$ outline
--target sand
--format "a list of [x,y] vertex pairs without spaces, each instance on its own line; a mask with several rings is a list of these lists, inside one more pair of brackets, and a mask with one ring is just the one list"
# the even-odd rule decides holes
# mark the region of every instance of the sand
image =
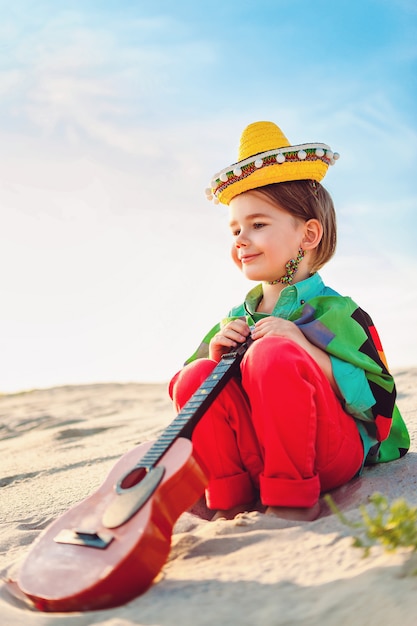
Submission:
[[[0,624],[34,626],[83,626],[93,624],[113,626],[144,625],[148,626],[230,624],[265,626],[332,625],[415,625],[417,618],[417,577],[410,574],[415,557],[407,548],[392,554],[377,546],[366,559],[352,544],[352,532],[323,504],[321,517],[314,522],[289,524],[257,512],[242,514],[234,520],[210,522],[187,512],[182,514],[174,528],[169,559],[149,590],[121,607],[91,612],[65,613],[44,613],[33,610],[11,596],[4,581],[16,572],[31,543],[49,523],[95,490],[122,455],[142,442],[156,438],[174,417],[165,385],[132,383],[70,386],[0,396],[0,574]],[[398,390],[398,404],[410,430],[412,442],[410,451],[402,460],[366,469],[361,477],[332,493],[334,499],[351,521],[360,519],[359,505],[368,503],[369,496],[376,491],[384,493],[390,500],[403,496],[411,505],[417,505],[417,442],[417,367],[394,371]]]

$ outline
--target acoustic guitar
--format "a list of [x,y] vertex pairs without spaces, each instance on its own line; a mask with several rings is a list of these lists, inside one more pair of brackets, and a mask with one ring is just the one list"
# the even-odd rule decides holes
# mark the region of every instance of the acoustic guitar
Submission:
[[236,370],[251,340],[225,355],[176,417],[156,441],[139,445],[121,457],[98,490],[50,524],[35,541],[21,566],[14,584],[16,593],[29,600],[39,610],[60,612],[93,610],[113,607],[126,603],[146,590],[163,567],[169,554],[173,526],[180,515],[188,509],[203,495],[207,482],[205,471],[194,457],[191,440],[193,429]]

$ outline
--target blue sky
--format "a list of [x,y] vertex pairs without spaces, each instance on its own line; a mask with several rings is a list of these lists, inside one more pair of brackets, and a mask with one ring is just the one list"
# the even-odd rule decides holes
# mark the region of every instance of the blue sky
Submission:
[[203,192],[213,173],[235,160],[240,133],[249,122],[269,119],[279,124],[292,143],[316,141],[327,143],[342,156],[324,180],[335,201],[339,225],[338,253],[321,274],[332,287],[351,297],[370,312],[380,332],[390,364],[395,368],[417,364],[416,215],[415,165],[417,158],[417,6],[414,0],[337,1],[179,2],[44,0],[34,4],[28,0],[0,1],[0,392],[73,383],[117,381],[167,381],[208,331],[253,286],[242,278],[230,260],[226,209],[206,202]]

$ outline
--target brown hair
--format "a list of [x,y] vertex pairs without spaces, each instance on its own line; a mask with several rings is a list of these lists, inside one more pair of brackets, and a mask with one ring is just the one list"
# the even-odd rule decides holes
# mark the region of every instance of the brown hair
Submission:
[[332,198],[326,189],[318,182],[311,180],[298,180],[271,184],[256,188],[257,192],[264,195],[296,218],[306,221],[310,219],[317,219],[323,227],[323,236],[317,247],[313,265],[311,269],[312,273],[317,271],[334,255],[337,240],[336,217]]

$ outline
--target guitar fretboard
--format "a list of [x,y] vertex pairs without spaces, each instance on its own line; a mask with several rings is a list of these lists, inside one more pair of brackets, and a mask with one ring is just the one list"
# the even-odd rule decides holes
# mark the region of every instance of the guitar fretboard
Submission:
[[252,340],[248,339],[245,343],[240,346],[237,350],[224,355],[213,371],[201,385],[170,424],[143,457],[137,467],[151,468],[157,463],[178,437],[185,437],[190,439],[193,431],[197,423],[237,369],[244,355]]

